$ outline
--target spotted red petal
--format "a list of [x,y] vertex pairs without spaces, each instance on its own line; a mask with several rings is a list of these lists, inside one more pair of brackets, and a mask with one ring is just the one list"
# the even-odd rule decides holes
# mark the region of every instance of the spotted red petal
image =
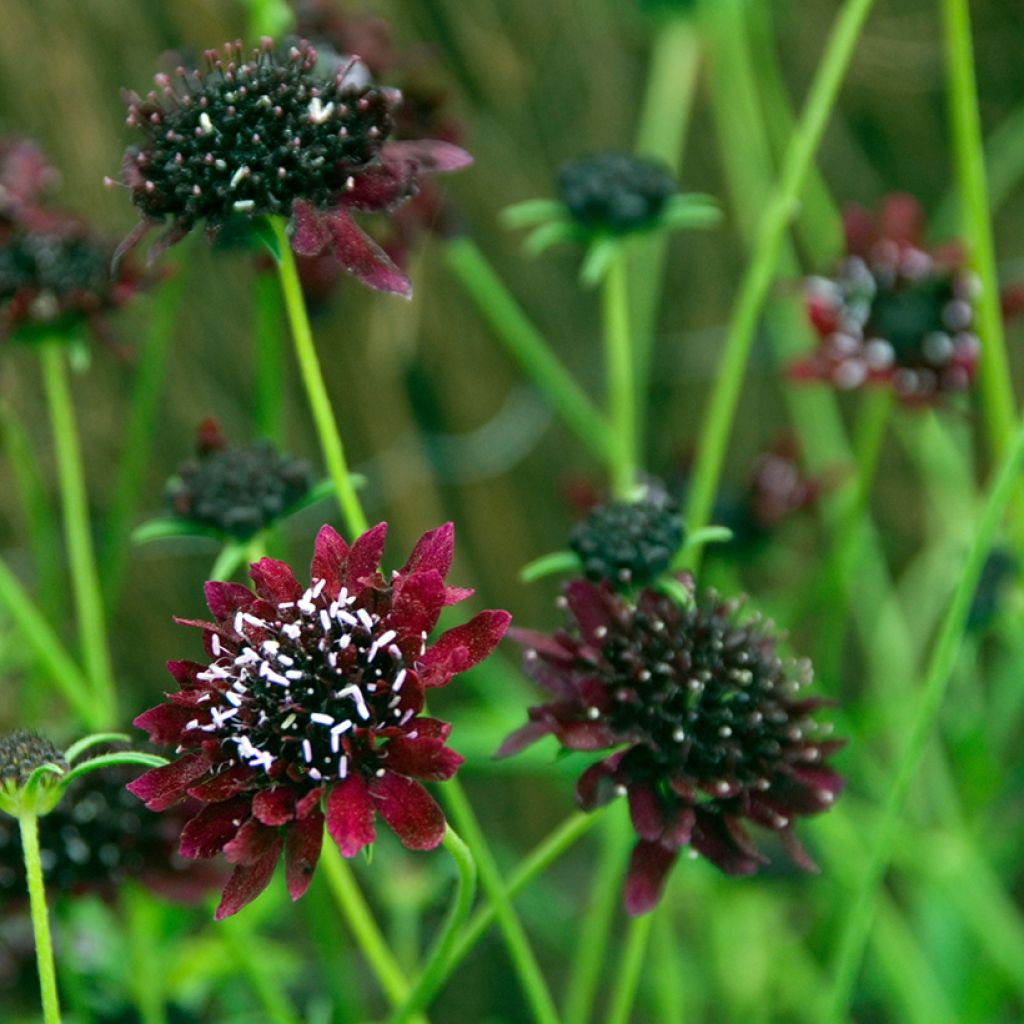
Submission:
[[272,878],[282,844],[281,835],[275,834],[272,840],[260,857],[253,862],[236,867],[223,891],[222,897],[215,914],[215,920],[221,920],[236,913],[253,900],[266,888]]
[[237,611],[246,609],[256,600],[253,592],[246,587],[239,584],[216,581],[208,581],[204,586],[206,601],[211,613],[217,622],[222,625],[230,622]]
[[146,806],[153,811],[165,810],[183,797],[190,785],[204,775],[209,767],[209,762],[205,757],[195,754],[187,754],[176,761],[151,769],[127,785],[128,790],[145,802]]
[[390,741],[387,748],[388,756],[387,762],[389,770],[407,776],[432,781],[442,781],[452,777],[464,759],[454,751],[446,747],[444,739],[422,735],[412,739],[400,736]]
[[248,801],[244,798],[237,798],[220,803],[209,804],[202,808],[196,816],[186,823],[182,831],[180,843],[180,852],[182,856],[190,858],[207,858],[215,856],[237,833],[240,821],[248,815]]
[[273,848],[280,849],[280,833],[278,829],[266,826],[253,816],[241,824],[233,838],[224,847],[225,858],[230,864],[249,865],[257,863]]
[[180,706],[170,703],[162,703],[142,713],[132,721],[135,726],[146,731],[152,743],[166,745],[177,745],[186,724],[196,716],[193,708]]
[[315,580],[322,579],[326,581],[326,591],[335,596],[347,579],[347,572],[349,549],[343,538],[329,525],[323,525],[319,531],[315,542],[314,553],[311,565],[311,578]]
[[391,625],[398,630],[402,636],[408,637],[414,642],[410,650],[418,654],[421,635],[428,635],[433,631],[445,602],[445,589],[441,574],[434,568],[397,579],[393,589],[393,598],[390,619]]
[[273,788],[259,791],[252,797],[252,814],[263,824],[269,826],[276,826],[285,825],[295,817],[296,796],[293,790],[286,786],[278,786]]
[[425,532],[416,543],[410,556],[400,572],[403,576],[417,571],[436,570],[443,580],[452,565],[454,546],[454,525],[450,521],[434,529]]
[[321,214],[310,204],[303,200],[297,200],[293,206],[291,247],[299,256],[316,257],[329,243],[329,235]]
[[456,674],[464,671],[480,662],[492,652],[506,631],[511,621],[509,613],[498,610],[482,611],[468,622],[443,633],[425,653],[417,665],[423,685],[428,688],[443,686]]
[[445,829],[445,817],[439,806],[419,783],[387,771],[383,777],[375,780],[370,787],[373,804],[406,848],[416,850],[431,850],[441,843]]
[[387,534],[387,522],[381,522],[360,535],[353,544],[348,559],[346,584],[351,592],[361,589],[361,581],[374,575],[378,570],[382,557]]
[[667,849],[659,843],[642,840],[632,850],[625,888],[625,907],[628,914],[636,916],[649,912],[654,909],[660,899],[668,873],[677,858],[677,851]]
[[374,841],[373,805],[368,788],[363,780],[357,776],[353,775],[331,787],[326,800],[326,824],[328,833],[344,857],[354,857],[362,848]]
[[285,864],[287,888],[292,901],[297,900],[304,894],[310,883],[320,855],[324,829],[324,815],[319,811],[297,821],[286,831],[285,844]]
[[410,282],[379,245],[372,241],[354,222],[346,210],[338,209],[325,214],[324,221],[329,234],[332,251],[342,266],[362,283],[373,289],[411,298],[413,289]]
[[264,557],[250,567],[249,574],[253,581],[256,592],[262,599],[276,605],[284,602],[297,600],[302,595],[302,589],[288,565],[283,562]]

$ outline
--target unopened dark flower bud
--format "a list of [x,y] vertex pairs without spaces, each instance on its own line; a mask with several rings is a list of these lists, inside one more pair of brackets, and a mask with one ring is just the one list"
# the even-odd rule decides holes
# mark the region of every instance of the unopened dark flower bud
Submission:
[[21,787],[27,782],[33,771],[46,764],[52,763],[62,768],[67,768],[63,753],[54,746],[52,742],[35,732],[19,730],[0,738],[0,780],[4,787]]

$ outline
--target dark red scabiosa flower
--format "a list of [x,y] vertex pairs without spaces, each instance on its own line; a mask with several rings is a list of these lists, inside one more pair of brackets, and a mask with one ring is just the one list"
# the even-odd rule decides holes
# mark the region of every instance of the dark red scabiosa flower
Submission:
[[[199,810],[194,801],[177,808],[175,814],[161,816],[146,809],[124,787],[135,773],[129,768],[112,768],[86,774],[75,782],[54,809],[39,819],[40,857],[46,886],[51,893],[71,894],[94,893],[109,899],[127,879],[135,879],[166,898],[188,903],[199,901],[209,890],[224,883],[224,873],[211,863],[197,864],[178,855],[177,843],[186,810]],[[0,815],[0,901],[21,900],[25,898],[26,883],[19,831],[15,820]]]
[[169,221],[169,228],[150,251],[150,260],[202,222],[213,237],[233,220],[277,215],[291,219],[291,247],[300,255],[315,256],[328,248],[344,269],[372,288],[409,295],[410,283],[381,249],[353,222],[352,212],[390,212],[416,194],[423,173],[460,169],[471,161],[468,154],[454,146],[436,141],[390,141],[392,112],[402,98],[397,90],[370,85],[355,60],[318,62],[317,50],[302,40],[280,56],[266,38],[247,61],[240,43],[226,45],[223,55],[208,50],[205,71],[178,69],[175,76],[157,75],[157,90],[143,98],[128,95],[128,123],[144,132],[146,141],[127,150],[121,175],[144,219],[122,244],[123,252],[159,223]]
[[308,496],[313,482],[310,466],[305,461],[278,452],[270,442],[259,440],[245,446],[229,446],[215,420],[207,419],[199,426],[196,457],[182,464],[165,488],[165,501],[173,515],[211,529],[213,533],[244,541],[286,515]]
[[568,545],[580,559],[584,575],[591,581],[606,581],[615,590],[647,584],[668,569],[673,557],[683,543],[684,529],[678,505],[664,490],[650,488],[641,500],[633,502],[615,502],[594,506],[584,520],[572,529]]
[[126,303],[140,289],[139,275],[125,262],[112,277],[110,270],[113,245],[72,214],[48,208],[24,206],[14,220],[6,222],[0,217],[0,338],[14,335],[28,342],[43,337],[64,336],[78,327],[85,327],[104,342],[113,343],[105,317]]
[[450,523],[422,536],[404,567],[386,577],[378,571],[387,527],[382,522],[348,545],[327,525],[317,538],[309,588],[303,589],[286,564],[265,558],[250,567],[256,593],[238,584],[208,582],[205,593],[214,621],[193,623],[202,629],[209,662],[172,662],[168,665],[181,690],[135,720],[156,743],[174,745],[181,757],[146,773],[128,787],[153,810],[164,810],[187,794],[207,805],[183,828],[180,851],[188,857],[211,857],[222,851],[234,870],[217,911],[218,920],[236,912],[266,888],[283,846],[288,890],[294,900],[303,895],[318,860],[324,826],[343,855],[349,858],[375,839],[375,814],[380,814],[408,849],[432,849],[443,839],[445,816],[420,783],[451,778],[462,758],[446,746],[450,725],[422,714],[425,690],[441,686],[491,653],[511,619],[504,611],[486,611],[428,642],[442,609],[472,593],[443,584],[452,560],[453,529]]
[[[614,752],[585,771],[577,785],[577,801],[588,811],[616,796],[626,796],[639,841],[633,851],[625,892],[626,909],[636,915],[655,907],[668,872],[683,847],[706,857],[729,875],[754,874],[766,860],[747,833],[744,821],[776,833],[795,864],[810,871],[814,865],[793,834],[793,819],[827,809],[841,788],[841,779],[822,762],[841,744],[825,739],[827,730],[811,717],[823,701],[799,696],[812,677],[810,664],[780,659],[769,625],[757,617],[741,618],[738,603],[706,593],[687,608],[651,588],[642,590],[633,602],[603,586],[576,580],[567,586],[564,599],[573,619],[568,630],[550,636],[517,630],[515,637],[526,648],[525,671],[556,698],[552,703],[529,709],[530,722],[506,740],[498,754],[504,757],[550,733],[568,750],[591,752],[615,747]],[[693,593],[689,579],[678,579]]]
[[0,137],[0,221],[17,220],[21,213],[32,206],[57,183],[58,175],[39,147],[30,140],[14,136]]
[[973,300],[977,279],[966,269],[961,249],[953,244],[930,250],[922,243],[923,217],[914,197],[896,194],[886,198],[877,219],[859,207],[847,211],[844,218],[847,253],[833,278],[813,277],[807,284],[807,312],[819,340],[816,352],[792,365],[791,374],[798,379],[824,380],[845,391],[872,384],[888,386],[907,404],[923,405],[968,389],[973,381],[980,343],[974,332]]

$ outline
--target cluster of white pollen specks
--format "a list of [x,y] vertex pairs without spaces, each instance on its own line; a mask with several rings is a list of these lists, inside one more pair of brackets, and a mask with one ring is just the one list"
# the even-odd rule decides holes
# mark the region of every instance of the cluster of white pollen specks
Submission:
[[[217,734],[230,755],[218,765],[222,770],[238,763],[270,773],[276,762],[284,762],[272,775],[276,780],[284,769],[293,780],[304,777],[316,784],[326,779],[345,779],[351,770],[369,770],[383,776],[386,747],[374,750],[372,733],[386,727],[405,727],[417,712],[414,707],[403,707],[403,690],[408,674],[394,628],[386,628],[379,616],[355,604],[357,599],[343,587],[333,600],[324,599],[325,580],[318,580],[296,601],[277,604],[278,616],[269,620],[242,609],[235,614],[233,627],[241,642],[233,657],[216,633],[211,634],[211,649],[215,659],[197,678],[210,684],[204,716],[191,720],[184,728]],[[424,634],[419,645],[422,654],[427,640]]]

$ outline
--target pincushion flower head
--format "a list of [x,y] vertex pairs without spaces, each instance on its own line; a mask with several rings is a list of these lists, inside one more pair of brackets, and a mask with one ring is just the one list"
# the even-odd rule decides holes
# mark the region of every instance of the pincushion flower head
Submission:
[[533,227],[526,241],[527,250],[536,255],[561,242],[576,242],[587,249],[581,273],[584,282],[594,284],[602,278],[620,242],[635,233],[711,227],[719,222],[720,212],[711,196],[681,193],[673,173],[660,161],[619,151],[607,151],[570,161],[563,166],[558,175],[559,199],[532,199],[507,208],[504,218],[509,227]]
[[375,839],[375,815],[382,817],[408,849],[426,850],[440,843],[446,824],[441,810],[420,783],[451,778],[462,758],[447,746],[450,725],[422,714],[425,694],[489,655],[509,625],[504,611],[485,611],[429,641],[442,609],[472,593],[443,583],[452,560],[452,524],[425,533],[402,568],[386,576],[378,571],[387,527],[382,523],[360,536],[350,547],[327,525],[318,533],[308,589],[299,584],[286,564],[265,558],[250,567],[256,593],[238,584],[208,582],[205,595],[214,621],[185,623],[202,629],[207,661],[172,661],[168,667],[181,689],[135,720],[156,743],[174,745],[180,756],[172,763],[146,773],[128,787],[153,810],[166,809],[188,794],[205,805],[182,831],[181,852],[188,857],[211,857],[222,851],[234,868],[217,911],[218,919],[234,913],[257,896],[268,883],[283,848],[289,894],[296,900],[305,892],[319,856],[324,826],[344,857],[351,857]]
[[807,312],[818,338],[817,350],[791,367],[794,378],[821,380],[847,391],[871,384],[891,387],[898,398],[908,404],[931,404],[945,396],[966,391],[973,381],[980,345],[975,333],[973,301],[977,281],[965,266],[961,250],[952,244],[930,250],[923,241],[923,216],[915,198],[899,194],[887,197],[877,218],[857,207],[846,212],[844,219],[847,252],[834,277],[814,277],[807,284]]
[[710,592],[692,600],[693,586],[685,576],[677,579],[692,594],[689,605],[646,587],[631,600],[603,585],[574,580],[564,591],[571,626],[551,636],[518,630],[515,637],[525,648],[525,671],[555,699],[529,710],[529,722],[505,741],[498,756],[510,755],[549,733],[568,751],[613,751],[585,771],[577,783],[577,800],[588,811],[619,795],[627,797],[633,825],[639,839],[632,853],[625,891],[626,909],[634,915],[655,907],[668,872],[683,848],[704,856],[729,875],[753,874],[767,860],[746,830],[749,823],[775,833],[795,864],[810,871],[815,867],[793,833],[794,819],[829,808],[843,783],[824,761],[839,746],[812,717],[822,701],[800,695],[812,677],[809,663],[782,660],[769,625],[755,616],[742,618],[738,601],[724,601]]
[[410,283],[381,249],[353,222],[352,212],[389,212],[416,194],[422,173],[459,169],[471,161],[462,149],[437,141],[390,141],[394,112],[402,97],[397,90],[371,85],[356,58],[341,62],[319,61],[316,49],[302,40],[280,55],[269,38],[247,59],[240,43],[228,44],[222,53],[207,50],[205,71],[178,68],[175,76],[156,75],[157,89],[146,96],[128,95],[128,123],[144,133],[144,141],[126,151],[121,175],[144,219],[122,244],[121,252],[131,247],[154,226],[168,222],[168,228],[150,251],[150,260],[201,223],[212,237],[233,220],[278,216],[290,219],[292,248],[301,255],[314,256],[328,248],[344,269],[372,288],[410,295]]

